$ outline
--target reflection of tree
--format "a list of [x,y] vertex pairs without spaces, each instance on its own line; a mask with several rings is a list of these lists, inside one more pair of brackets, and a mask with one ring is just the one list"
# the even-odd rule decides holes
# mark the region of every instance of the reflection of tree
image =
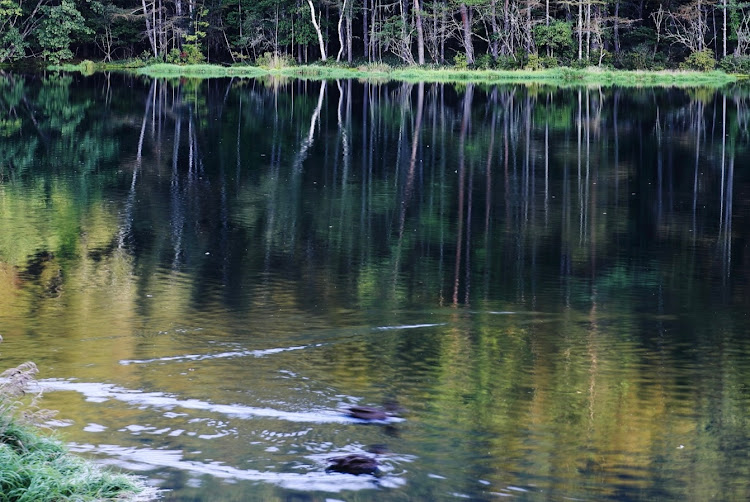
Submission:
[[[720,471],[692,480],[688,489],[666,479],[661,488],[616,482],[623,469],[659,469],[649,459],[685,455],[668,442],[679,436],[693,440],[691,455],[710,458],[732,475],[744,475],[748,466],[726,465],[732,441],[747,444],[747,404],[741,390],[748,376],[729,301],[744,302],[748,267],[740,245],[747,226],[747,176],[737,167],[747,162],[747,100],[740,88],[725,92],[559,88],[535,85],[499,87],[294,81],[129,81],[130,91],[112,76],[113,85],[98,98],[99,80],[73,87],[71,79],[2,79],[0,153],[0,318],[17,333],[27,329],[18,319],[48,320],[67,312],[51,330],[62,335],[86,315],[113,325],[114,332],[138,332],[144,319],[167,325],[180,324],[196,312],[221,312],[222,322],[270,330],[392,322],[414,309],[448,323],[419,332],[367,331],[308,355],[305,370],[327,384],[398,396],[404,406],[420,412],[436,460],[451,455],[477,471],[473,478],[508,484],[519,461],[550,479],[552,493],[595,487],[601,499],[693,493],[712,494],[725,478]],[[705,303],[731,312],[717,325],[693,312]],[[475,440],[445,447],[444,435],[467,430]],[[711,373],[690,361],[714,357],[723,370]],[[551,315],[501,315],[509,306],[518,311],[537,310]],[[700,385],[684,389],[684,372]],[[694,414],[708,417],[695,432]],[[490,460],[475,462],[478,450]],[[467,308],[439,309],[445,303]]]

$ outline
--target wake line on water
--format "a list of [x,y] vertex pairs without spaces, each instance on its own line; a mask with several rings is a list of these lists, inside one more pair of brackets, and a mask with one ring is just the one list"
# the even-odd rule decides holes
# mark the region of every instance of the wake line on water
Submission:
[[[168,356],[146,359],[124,359],[119,361],[119,365],[144,364],[163,362],[201,361],[226,358],[245,357],[262,357],[283,352],[300,350],[308,348],[320,347],[326,344],[321,343],[316,344],[257,350],[249,350],[231,351],[212,354],[188,354],[184,355]],[[399,325],[391,326],[382,326],[373,328],[374,331],[384,331],[413,329],[442,326],[447,323],[434,323],[430,324]]]
[[395,488],[406,484],[405,479],[387,475],[381,478],[324,472],[324,470],[301,473],[268,472],[240,469],[218,462],[206,463],[186,460],[181,450],[168,450],[128,447],[104,444],[98,445],[70,443],[69,447],[71,451],[79,453],[98,453],[119,459],[111,463],[130,470],[145,471],[157,468],[171,468],[226,479],[269,482],[284,488],[311,491],[339,492],[345,490],[373,489],[378,487]]
[[138,364],[145,364],[157,362],[188,361],[197,361],[226,358],[241,357],[262,357],[273,354],[289,351],[301,350],[306,348],[322,346],[324,344],[316,344],[312,345],[306,345],[258,350],[250,350],[234,351],[211,354],[190,354],[186,355],[170,356],[148,359],[128,359],[120,360],[119,364],[123,365]]
[[423,324],[407,325],[385,326],[373,328],[373,329],[378,331],[395,330],[415,329],[420,328],[432,327],[443,326],[447,323],[434,323],[432,324]]
[[[272,418],[300,423],[332,423],[349,424],[362,423],[362,420],[345,415],[339,411],[327,410],[292,412],[268,408],[254,407],[238,404],[217,404],[197,399],[180,399],[176,396],[161,392],[146,392],[118,387],[112,384],[89,382],[81,382],[59,379],[45,379],[37,382],[42,391],[69,391],[81,393],[88,402],[101,403],[111,400],[115,400],[139,407],[149,407],[170,410],[178,408],[211,412],[244,419],[259,418]],[[389,417],[381,422],[386,423],[400,422],[404,420],[397,417]]]

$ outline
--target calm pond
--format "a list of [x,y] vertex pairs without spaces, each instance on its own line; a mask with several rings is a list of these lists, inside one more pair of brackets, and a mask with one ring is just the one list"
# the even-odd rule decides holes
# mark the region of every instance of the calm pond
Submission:
[[[2,369],[32,359],[39,365],[44,407],[59,410],[57,426],[74,451],[146,477],[171,501],[480,500],[748,500],[750,491],[750,86],[710,89],[455,85],[286,80],[155,80],[119,75],[4,74],[0,77],[0,324]],[[326,473],[329,458],[376,450],[381,476]],[[372,425],[346,416],[346,406],[397,404],[400,416]]]

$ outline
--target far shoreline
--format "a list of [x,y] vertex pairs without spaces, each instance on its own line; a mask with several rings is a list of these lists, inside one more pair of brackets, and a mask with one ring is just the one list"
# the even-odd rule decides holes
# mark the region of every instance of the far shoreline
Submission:
[[709,72],[677,70],[647,71],[617,70],[594,67],[579,69],[564,67],[536,70],[493,70],[452,68],[394,67],[377,64],[354,67],[312,64],[279,68],[269,68],[248,65],[228,66],[213,64],[196,64],[184,65],[161,63],[142,66],[130,65],[126,62],[118,63],[96,63],[84,61],[76,65],[71,64],[47,67],[51,70],[76,71],[87,74],[104,71],[120,71],[155,78],[193,78],[202,79],[235,77],[254,78],[267,76],[316,80],[339,79],[357,79],[375,81],[391,81],[435,83],[517,84],[530,83],[543,83],[561,85],[673,86],[708,86],[717,87],[747,79],[747,75],[729,74],[719,70]]

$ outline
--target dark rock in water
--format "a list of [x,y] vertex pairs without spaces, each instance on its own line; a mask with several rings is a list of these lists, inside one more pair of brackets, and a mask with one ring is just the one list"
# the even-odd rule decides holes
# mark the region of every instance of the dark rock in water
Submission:
[[326,470],[329,471],[356,475],[365,474],[374,474],[378,473],[378,463],[376,459],[368,456],[357,454],[351,454],[346,456],[329,459],[330,464]]
[[389,414],[385,411],[381,409],[373,407],[365,406],[353,406],[346,409],[349,415],[355,418],[366,420],[384,420],[388,418]]

